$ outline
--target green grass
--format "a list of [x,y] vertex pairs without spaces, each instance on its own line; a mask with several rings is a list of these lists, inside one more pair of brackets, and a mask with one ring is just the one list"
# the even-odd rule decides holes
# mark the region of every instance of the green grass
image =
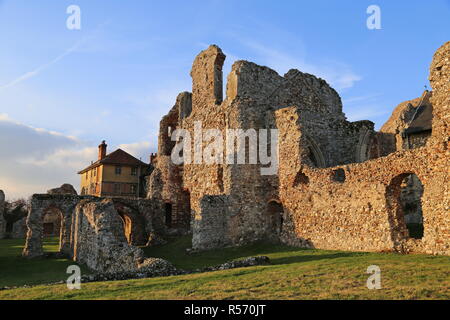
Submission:
[[[187,255],[185,251],[190,245],[190,238],[174,239],[165,246],[145,249],[147,255],[164,257],[180,268],[193,269],[218,264],[233,259],[258,255],[268,255],[272,261],[271,265],[171,277],[82,284],[82,290],[69,291],[65,285],[41,286],[0,291],[0,299],[450,299],[450,256],[402,255],[390,253],[359,253],[319,250],[305,250],[279,245],[259,244],[238,248],[229,248]],[[371,265],[378,265],[381,269],[382,290],[368,290],[366,286],[368,275],[365,270]],[[0,253],[5,251],[5,242],[0,240]]]
[[[55,282],[67,279],[68,275],[66,274],[67,266],[77,264],[69,259],[47,259],[43,258],[30,260],[22,258],[21,254],[24,246],[25,239],[5,239],[0,241],[0,287],[11,286],[15,286],[32,285]],[[57,252],[59,247],[59,238],[45,238],[43,244],[45,252]]]
[[[186,236],[184,237],[170,239],[166,245],[147,248],[142,248],[148,257],[158,257],[163,258],[169,261],[178,268],[186,270],[193,270],[205,267],[218,265],[228,261],[259,255],[267,255],[274,259],[281,258],[286,252],[297,252],[302,250],[297,248],[288,247],[284,245],[279,245],[264,243],[258,243],[242,247],[227,248],[198,253],[188,254],[186,249],[191,247],[191,237]],[[281,260],[276,263],[284,263]]]

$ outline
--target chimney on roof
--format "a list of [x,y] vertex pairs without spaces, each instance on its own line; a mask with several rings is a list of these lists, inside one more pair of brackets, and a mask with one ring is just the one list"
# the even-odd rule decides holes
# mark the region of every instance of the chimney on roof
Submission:
[[104,139],[101,144],[98,147],[99,152],[98,155],[98,160],[101,160],[106,157],[107,145]]

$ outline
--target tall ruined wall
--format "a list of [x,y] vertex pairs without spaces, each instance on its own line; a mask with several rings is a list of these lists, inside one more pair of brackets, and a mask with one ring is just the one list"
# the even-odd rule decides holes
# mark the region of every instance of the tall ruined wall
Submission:
[[[167,152],[159,151],[157,168],[151,177],[154,187],[149,197],[177,202],[183,192],[187,195],[183,202],[188,202],[193,214],[193,249],[206,249],[219,246],[236,245],[273,237],[273,219],[270,203],[278,203],[285,210],[278,219],[282,220],[281,236],[284,241],[303,246],[355,250],[391,250],[442,253],[448,252],[448,225],[445,214],[447,180],[448,154],[446,142],[442,143],[443,132],[447,130],[444,110],[449,98],[442,93],[448,88],[448,68],[442,64],[449,61],[436,53],[432,69],[433,95],[426,93],[423,101],[437,105],[435,114],[440,114],[439,128],[433,125],[433,137],[438,143],[436,149],[422,148],[404,152],[397,142],[402,123],[387,124],[382,132],[375,132],[373,123],[369,121],[347,122],[339,95],[323,80],[296,70],[291,70],[282,77],[269,68],[245,61],[236,61],[227,79],[226,97],[222,97],[222,66],[225,56],[217,46],[211,46],[197,55],[192,68],[193,94],[183,93],[184,104],[178,96],[176,105],[162,121],[160,134],[165,135],[168,125],[188,130],[192,139],[189,144],[192,163],[174,166]],[[261,175],[262,164],[246,164],[206,163],[201,152],[218,137],[226,144],[226,129],[279,129],[279,175]],[[425,186],[423,201],[425,236],[420,242],[407,239],[407,232],[399,205],[400,181],[415,172]],[[207,129],[219,129],[214,138],[204,135]],[[403,125],[407,122],[405,108],[397,108],[404,116]],[[226,160],[225,147],[217,152]],[[173,147],[173,142],[166,142],[166,146]],[[246,146],[246,156],[252,151]],[[446,83],[438,77],[447,77]]]
[[[302,153],[302,134],[301,115],[296,108],[287,108],[277,111],[277,119],[281,137],[280,148],[280,197],[285,208],[288,222],[282,236],[283,241],[288,243],[325,249],[361,251],[372,251],[395,250],[401,252],[416,252],[434,254],[450,254],[449,187],[450,182],[448,138],[448,122],[449,42],[436,53],[433,60],[430,78],[433,89],[432,101],[433,105],[433,128],[431,140],[435,145],[404,151],[398,151],[387,156],[358,164],[352,164],[326,169],[313,169],[294,155]],[[412,173],[416,174],[423,185],[422,207],[424,231],[423,239],[413,239],[409,237],[401,204],[401,182]],[[340,178],[336,179],[337,171]]]
[[308,140],[311,148],[318,153],[317,166],[326,167],[355,162],[356,147],[359,141],[361,132],[368,130],[373,130],[373,123],[369,121],[347,122],[342,109],[342,102],[336,91],[323,80],[311,75],[292,69],[282,77],[269,68],[259,66],[253,63],[245,61],[239,61],[234,64],[228,79],[227,90],[227,98],[235,100],[236,106],[240,113],[239,118],[242,128],[277,128],[274,119],[274,111],[284,107],[295,106],[302,111],[301,121],[305,136]]
[[[226,164],[226,155],[226,129],[255,129],[277,129],[274,111],[287,106],[296,105],[302,112],[301,120],[305,138],[304,157],[317,167],[324,167],[355,162],[362,137],[368,131],[373,131],[373,123],[366,121],[351,123],[346,120],[339,95],[323,80],[297,70],[291,70],[283,77],[273,70],[245,61],[236,61],[227,79],[226,98],[222,97],[222,68],[225,56],[219,48],[213,45],[199,54],[194,61],[191,73],[193,84],[192,96],[183,92],[177,99],[177,103],[161,121],[157,167],[150,179],[152,185],[149,198],[184,206],[188,202],[193,214],[193,248],[198,249],[210,247],[214,237],[220,237],[221,245],[235,245],[269,237],[266,213],[268,201],[279,199],[278,190],[279,184],[277,175],[261,175],[261,164],[245,164]],[[192,163],[177,167],[172,163],[169,154],[174,145],[168,135],[176,128],[189,130],[191,138]],[[218,129],[223,148],[222,163],[208,163],[201,155],[207,146],[217,138],[205,135],[208,129]],[[217,219],[217,209],[214,201],[202,201],[207,196],[226,196],[228,205],[221,209],[224,219]],[[216,230],[214,235],[206,230]]]
[[448,41],[435,52],[432,63],[430,67],[430,75],[429,77],[430,83],[433,89],[433,95],[430,102],[434,105],[433,114],[433,125],[432,129],[433,133],[433,142],[436,144],[443,144],[447,146],[450,134],[450,126],[449,122],[450,114],[450,65],[450,41]]

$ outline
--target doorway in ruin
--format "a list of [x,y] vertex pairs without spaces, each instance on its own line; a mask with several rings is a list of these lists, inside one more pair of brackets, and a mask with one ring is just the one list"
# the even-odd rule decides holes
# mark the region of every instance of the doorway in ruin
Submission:
[[390,211],[390,222],[392,230],[392,235],[394,242],[399,240],[411,238],[416,239],[422,239],[424,234],[422,200],[424,189],[423,185],[417,175],[413,173],[405,173],[395,177],[391,182],[387,189],[386,198],[387,202],[387,206]]
[[419,178],[414,174],[410,174],[404,178],[401,184],[400,202],[402,207],[405,221],[407,229],[408,229],[409,237],[417,239],[422,239],[424,230],[423,225],[422,199],[423,193],[423,186]]
[[131,245],[140,246],[145,245],[148,239],[148,236],[146,232],[145,222],[145,218],[134,208],[125,205],[120,203],[116,203],[115,207],[122,221],[123,225],[123,231],[128,243]]
[[166,227],[171,228],[172,226],[172,204],[170,203],[165,203],[165,223]]
[[271,236],[277,236],[281,235],[283,227],[284,217],[284,208],[281,203],[274,200],[268,203],[265,216],[266,221],[267,233]]
[[[64,224],[63,213],[59,208],[53,206],[46,209],[43,214],[42,219],[42,236],[44,240],[43,249],[44,252],[55,252],[54,248],[50,248],[49,246],[54,247],[58,242],[58,250],[60,249],[62,241]],[[56,237],[58,240],[51,239]]]

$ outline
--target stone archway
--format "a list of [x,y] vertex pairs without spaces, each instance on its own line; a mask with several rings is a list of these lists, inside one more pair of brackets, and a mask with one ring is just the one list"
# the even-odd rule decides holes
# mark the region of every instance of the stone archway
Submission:
[[75,207],[81,199],[77,196],[71,195],[60,195],[34,194],[31,199],[31,204],[28,216],[26,221],[27,227],[27,237],[22,256],[30,258],[37,257],[44,255],[42,243],[44,235],[44,220],[49,211],[57,210],[60,215],[61,223],[59,238],[60,237],[59,252],[66,254],[70,254],[70,239],[72,220],[72,215]]
[[140,214],[138,209],[132,207],[119,202],[114,202],[115,208],[120,217],[122,221],[123,225],[124,234],[127,240],[130,245],[141,246],[146,244],[148,239],[148,235],[146,232],[146,227],[145,218]]
[[64,220],[62,215],[61,210],[56,207],[51,206],[45,210],[42,217],[43,229],[43,237],[59,236],[63,233],[61,231],[63,228]]
[[[51,206],[43,210],[43,213],[41,217],[42,221],[42,238],[59,237],[59,251],[61,251],[64,233],[64,219],[63,214],[59,208],[55,206]],[[44,247],[43,250],[45,252]]]

